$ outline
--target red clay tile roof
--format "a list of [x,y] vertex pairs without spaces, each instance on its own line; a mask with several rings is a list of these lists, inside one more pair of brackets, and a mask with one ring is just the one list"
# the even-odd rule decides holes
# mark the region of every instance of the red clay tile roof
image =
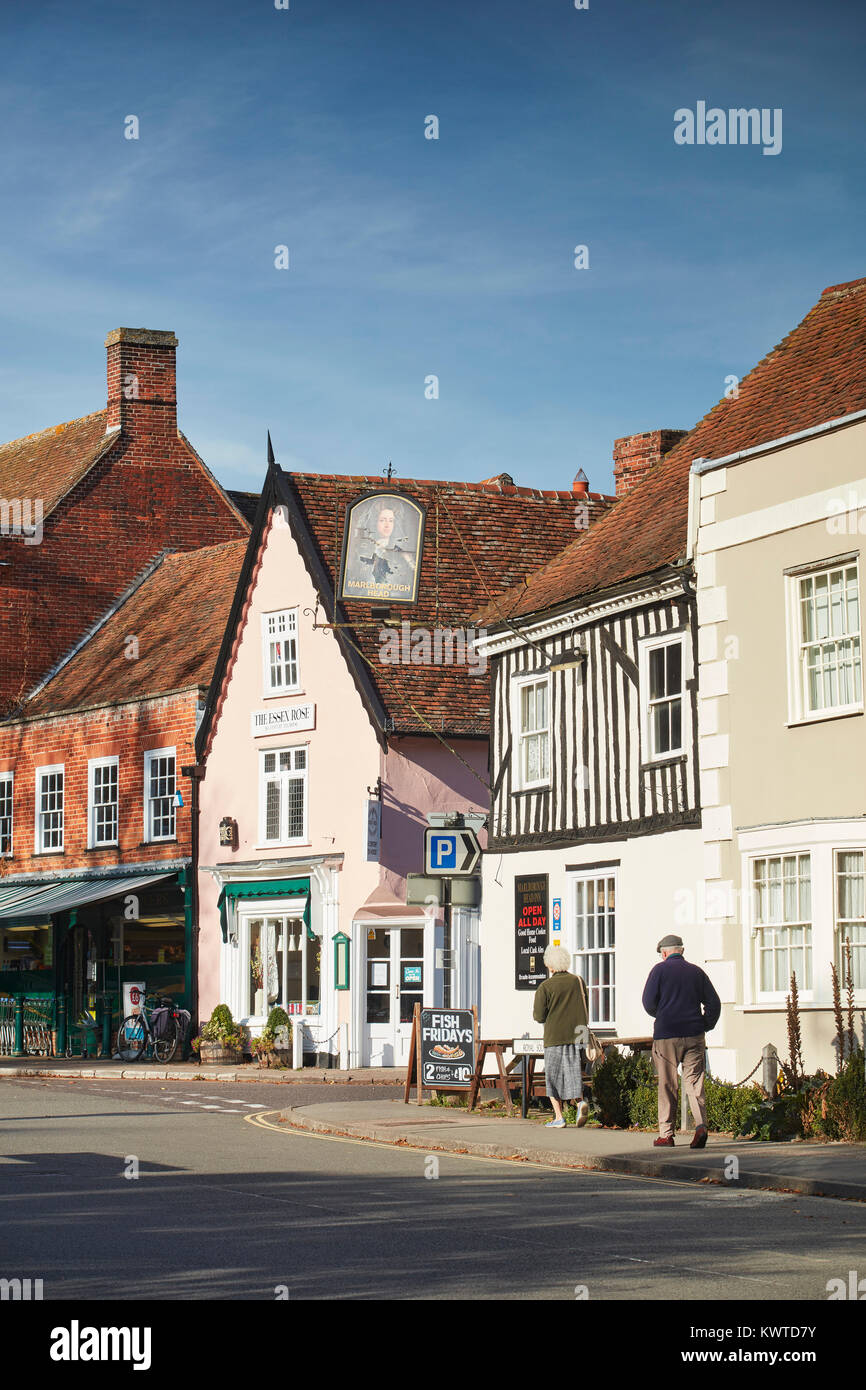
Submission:
[[[240,540],[165,556],[152,573],[128,597],[69,662],[19,711],[15,718],[43,716],[88,706],[110,705],[120,701],[146,699],[182,689],[207,686],[210,682],[248,541]],[[125,638],[131,634],[138,638],[138,659],[127,659]]]
[[[499,606],[511,617],[541,612],[589,596],[678,562],[687,548],[688,476],[694,458],[717,458],[792,434],[866,408],[866,278],[827,288],[803,321],[740,382],[738,398],[723,398],[598,524],[541,570],[529,585],[514,589]],[[486,619],[492,626],[497,619],[488,608]]]
[[[427,518],[418,603],[413,607],[394,605],[393,616],[429,630],[472,626],[481,599],[487,600],[537,570],[568,544],[575,534],[575,506],[582,500],[588,504],[590,528],[612,507],[614,499],[590,492],[584,500],[569,492],[544,491],[503,482],[472,483],[393,478],[386,484],[381,477],[330,476],[292,473],[283,475],[293,490],[313,534],[332,585],[340,561],[346,505],[361,493],[393,486],[427,507]],[[371,620],[371,605],[347,601],[343,607],[353,630],[350,636],[364,654],[368,668],[396,731],[425,733],[430,731],[485,735],[489,727],[489,686],[486,674],[472,676],[470,665],[400,665],[380,662],[382,622]],[[330,620],[331,614],[320,614],[321,621]]]
[[48,516],[51,511],[88,471],[104,451],[117,441],[118,435],[116,431],[106,436],[107,411],[103,410],[0,445],[0,496],[7,499],[19,498],[42,499],[44,516]]

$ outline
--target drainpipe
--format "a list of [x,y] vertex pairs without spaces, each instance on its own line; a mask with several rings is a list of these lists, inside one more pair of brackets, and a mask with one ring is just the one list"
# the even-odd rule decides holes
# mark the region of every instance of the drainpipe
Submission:
[[189,1037],[194,1037],[198,1024],[199,921],[198,867],[199,855],[199,826],[200,806],[199,785],[205,774],[204,765],[194,764],[181,767],[182,775],[191,779],[191,887],[190,903],[192,914],[189,969],[190,987],[188,992],[191,1020]]

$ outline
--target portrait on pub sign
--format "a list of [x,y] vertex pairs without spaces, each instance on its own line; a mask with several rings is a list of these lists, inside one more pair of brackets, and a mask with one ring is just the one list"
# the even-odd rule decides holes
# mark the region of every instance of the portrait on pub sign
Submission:
[[407,496],[396,492],[383,491],[358,497],[347,507],[340,590],[340,599],[388,605],[401,603],[410,604],[417,602],[425,516],[424,508]]

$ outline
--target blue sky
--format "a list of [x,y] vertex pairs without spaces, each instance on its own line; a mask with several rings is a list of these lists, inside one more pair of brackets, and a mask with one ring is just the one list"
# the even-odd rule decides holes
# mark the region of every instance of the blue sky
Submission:
[[[593,489],[612,490],[612,439],[641,429],[690,426],[804,315],[826,285],[866,275],[863,65],[866,11],[849,0],[739,0],[717,5],[686,0],[592,0],[582,12],[569,0],[293,0],[287,12],[267,0],[25,4],[5,0],[0,10],[0,329],[0,439],[14,438],[104,406],[105,334],[118,325],[174,330],[178,334],[179,424],[226,486],[260,488],[268,427],[284,468],[376,474],[391,460],[400,475],[476,480],[506,470],[521,484],[566,488],[582,466]],[[721,107],[783,108],[783,149],[774,157],[755,146],[676,146],[673,111],[702,101]],[[574,245],[589,246],[589,270],[573,268]],[[290,270],[274,269],[274,246],[289,246]],[[124,140],[124,117],[138,115],[140,139]],[[425,377],[439,376],[439,400],[424,399]],[[424,119],[437,115],[440,139],[424,139]]]

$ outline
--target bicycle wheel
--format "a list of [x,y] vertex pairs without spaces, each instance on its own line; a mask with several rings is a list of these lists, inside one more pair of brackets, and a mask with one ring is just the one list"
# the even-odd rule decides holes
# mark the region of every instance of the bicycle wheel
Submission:
[[170,1015],[163,1022],[161,1037],[154,1039],[154,1054],[157,1061],[167,1063],[173,1059],[179,1043],[179,1029],[177,1019]]
[[117,1056],[124,1061],[137,1061],[144,1053],[146,1042],[146,1034],[143,1020],[140,1015],[132,1015],[123,1020],[118,1031],[117,1042]]

